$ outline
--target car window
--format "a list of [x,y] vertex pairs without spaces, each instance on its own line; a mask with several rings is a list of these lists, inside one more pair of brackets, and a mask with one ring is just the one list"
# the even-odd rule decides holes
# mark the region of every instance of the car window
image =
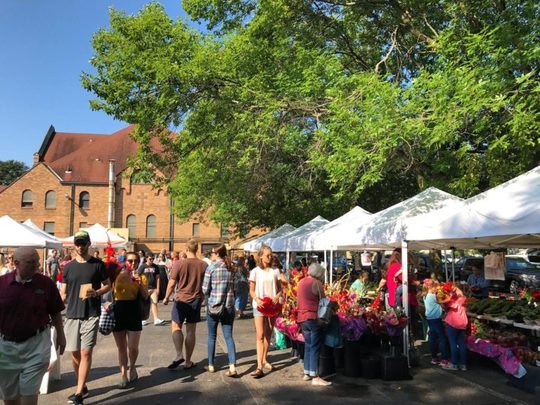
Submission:
[[537,268],[529,263],[523,259],[510,258],[506,258],[506,267],[510,269],[523,270],[536,270]]

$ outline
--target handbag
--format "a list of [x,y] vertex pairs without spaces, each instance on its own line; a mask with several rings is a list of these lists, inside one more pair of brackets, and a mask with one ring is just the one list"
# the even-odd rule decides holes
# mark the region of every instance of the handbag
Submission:
[[227,300],[227,296],[230,289],[230,285],[231,283],[230,280],[227,284],[227,288],[225,292],[223,301],[212,305],[208,305],[208,314],[213,317],[217,317],[216,318],[220,317],[224,314],[226,310],[226,306],[225,305]]
[[146,297],[145,299],[139,289],[137,300],[138,300],[141,317],[141,320],[145,320],[149,318],[150,314],[151,303],[150,296]]
[[[329,325],[331,321],[337,310],[337,303],[333,301],[326,297],[320,299],[318,307],[318,322],[320,326],[324,328]],[[319,288],[320,290],[320,285]]]
[[98,328],[99,332],[104,335],[109,335],[113,330],[116,324],[115,321],[113,308],[113,304],[106,305],[108,306],[102,305],[101,307],[101,311]]

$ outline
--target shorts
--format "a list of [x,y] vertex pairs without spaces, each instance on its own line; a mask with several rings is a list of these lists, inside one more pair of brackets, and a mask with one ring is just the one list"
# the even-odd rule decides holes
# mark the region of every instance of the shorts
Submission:
[[51,348],[51,330],[48,328],[42,332],[35,336],[21,343],[17,343],[6,341],[0,339],[0,400],[14,400],[20,396],[31,396],[39,394],[41,383],[44,375],[49,367]]
[[159,291],[156,289],[153,289],[149,290],[149,296],[152,304],[158,304],[159,298]]
[[74,319],[66,318],[64,327],[66,338],[66,346],[65,350],[73,352],[83,349],[93,348],[96,344],[99,324],[99,317],[91,317],[87,319]]
[[200,299],[196,299],[190,302],[175,301],[172,309],[171,318],[176,324],[181,325],[185,322],[188,323],[197,323],[201,321],[201,316],[200,316],[202,300]]
[[142,323],[140,301],[138,300],[123,300],[115,301],[113,308],[115,323],[115,327],[113,328],[113,332],[128,331],[142,331]]
[[255,301],[253,301],[252,305],[253,313],[253,317],[258,316],[260,317],[265,316],[257,309],[257,305]]

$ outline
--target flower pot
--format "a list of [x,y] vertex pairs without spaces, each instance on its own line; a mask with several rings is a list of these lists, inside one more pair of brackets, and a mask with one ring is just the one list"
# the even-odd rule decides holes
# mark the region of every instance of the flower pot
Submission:
[[344,375],[348,377],[361,377],[361,345],[360,341],[349,341],[345,340],[344,345]]
[[330,347],[323,345],[321,348],[319,359],[319,365],[318,369],[319,373],[319,376],[324,377],[330,376],[335,374],[336,370],[335,366],[334,353],[334,349]]

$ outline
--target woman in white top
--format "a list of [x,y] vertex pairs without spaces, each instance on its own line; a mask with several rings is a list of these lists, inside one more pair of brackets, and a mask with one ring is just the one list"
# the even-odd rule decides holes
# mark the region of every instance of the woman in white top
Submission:
[[270,247],[263,246],[259,252],[257,258],[257,267],[251,270],[249,279],[250,285],[250,295],[253,300],[252,306],[256,331],[257,364],[257,368],[251,375],[255,378],[260,378],[264,375],[263,368],[267,368],[270,372],[273,367],[267,360],[267,356],[269,349],[275,318],[271,318],[263,315],[257,308],[263,303],[262,299],[265,297],[271,297],[276,304],[283,295],[283,286],[286,281],[279,270],[271,267],[272,259],[272,251]]

